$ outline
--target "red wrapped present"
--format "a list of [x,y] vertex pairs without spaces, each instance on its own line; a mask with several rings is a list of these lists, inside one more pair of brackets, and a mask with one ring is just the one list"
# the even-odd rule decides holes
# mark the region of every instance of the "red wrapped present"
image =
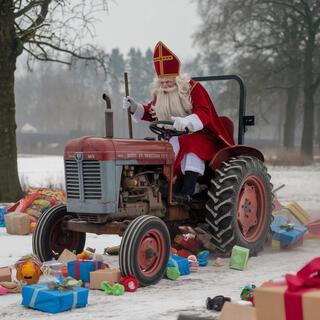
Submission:
[[320,309],[320,257],[314,259],[294,275],[286,274],[286,285],[280,285],[278,284],[265,286],[258,288],[254,291],[255,304],[257,313],[257,320],[268,320],[272,319],[283,320],[315,320],[319,319]]

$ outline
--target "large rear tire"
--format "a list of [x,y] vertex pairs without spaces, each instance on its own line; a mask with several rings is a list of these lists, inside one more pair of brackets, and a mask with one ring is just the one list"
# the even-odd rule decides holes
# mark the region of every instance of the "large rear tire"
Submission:
[[166,225],[160,218],[146,215],[147,216],[141,216],[133,220],[127,228],[123,236],[120,247],[119,256],[119,263],[122,276],[133,275],[139,282],[140,286],[144,286],[153,285],[163,278],[163,276],[166,270],[170,252],[170,235]]
[[84,248],[86,239],[86,233],[65,230],[62,228],[62,224],[65,219],[69,217],[72,218],[72,214],[68,213],[65,205],[58,205],[51,208],[42,214],[39,219],[33,234],[32,245],[34,254],[38,256],[41,261],[47,261],[53,258],[58,258],[59,256],[65,248],[78,253],[82,252]]
[[261,251],[268,237],[270,229],[270,225],[272,217],[272,185],[270,182],[270,177],[264,164],[258,158],[247,156],[240,156],[226,160],[221,164],[220,168],[216,170],[214,178],[211,181],[211,187],[208,193],[209,199],[206,205],[207,212],[206,221],[208,224],[208,230],[212,237],[211,242],[217,249],[223,253],[228,253],[234,245],[239,245],[250,249],[250,254],[254,255]]

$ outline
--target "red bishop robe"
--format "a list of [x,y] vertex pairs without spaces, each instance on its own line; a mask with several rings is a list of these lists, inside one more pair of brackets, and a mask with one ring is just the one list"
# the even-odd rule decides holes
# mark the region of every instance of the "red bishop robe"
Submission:
[[[219,117],[209,96],[206,90],[200,83],[190,79],[190,92],[192,104],[192,113],[198,116],[204,127],[202,130],[189,134],[179,136],[180,149],[175,162],[174,169],[174,175],[181,176],[181,171],[180,162],[187,153],[194,153],[200,158],[205,161],[210,161],[219,150],[225,147],[234,145],[233,137],[229,133]],[[144,114],[141,120],[152,121],[156,120],[151,116],[150,109],[154,104],[155,100],[144,106]]]

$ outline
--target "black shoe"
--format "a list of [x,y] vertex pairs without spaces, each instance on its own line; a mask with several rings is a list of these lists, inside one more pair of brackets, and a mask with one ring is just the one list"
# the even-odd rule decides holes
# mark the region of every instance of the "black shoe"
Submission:
[[190,204],[191,200],[192,202],[192,197],[189,195],[181,193],[173,193],[173,201],[177,203],[182,205],[186,205]]

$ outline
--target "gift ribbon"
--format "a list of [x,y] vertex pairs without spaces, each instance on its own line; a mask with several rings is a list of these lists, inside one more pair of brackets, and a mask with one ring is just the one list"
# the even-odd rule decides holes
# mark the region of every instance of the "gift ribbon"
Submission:
[[80,276],[79,270],[79,266],[81,262],[95,262],[95,270],[98,270],[98,262],[96,259],[95,261],[91,260],[84,259],[80,259],[76,261],[75,266],[75,277],[78,281]]
[[[38,288],[37,286],[33,292],[29,305],[29,307],[33,308],[34,310],[37,298],[40,291],[44,291],[51,290],[46,287],[40,286]],[[72,290],[73,295],[73,299],[72,308],[76,308],[76,306],[78,302],[78,297],[77,292],[76,290]]]
[[307,292],[312,289],[320,289],[320,256],[311,261],[294,275],[287,274],[286,279],[288,288],[287,289],[284,296],[285,302],[285,308],[286,320],[303,320],[303,311],[302,298],[303,294]]

